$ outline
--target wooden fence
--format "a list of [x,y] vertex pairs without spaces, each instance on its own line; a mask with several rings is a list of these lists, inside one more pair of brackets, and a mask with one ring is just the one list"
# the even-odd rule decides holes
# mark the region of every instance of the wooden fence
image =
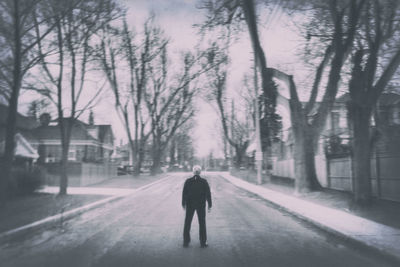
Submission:
[[[117,165],[110,163],[92,163],[72,162],[68,162],[68,185],[73,186],[85,186],[98,183],[103,181],[117,176]],[[59,185],[60,167],[60,163],[48,163],[44,165],[44,166],[47,171],[46,178],[46,184],[56,186],[54,185]]]

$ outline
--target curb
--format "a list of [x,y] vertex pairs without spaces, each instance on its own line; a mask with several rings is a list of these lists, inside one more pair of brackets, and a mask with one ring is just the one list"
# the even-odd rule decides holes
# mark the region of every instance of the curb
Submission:
[[111,197],[94,202],[82,207],[75,208],[66,212],[57,214],[40,220],[17,228],[4,232],[0,234],[0,243],[5,242],[11,239],[45,227],[55,223],[59,223],[62,221],[68,220],[90,210],[97,208],[104,205],[118,200],[126,196],[125,195],[117,196]]
[[83,213],[94,209],[132,195],[139,191],[142,191],[171,177],[169,174],[167,177],[161,179],[148,184],[133,190],[135,191],[130,194],[114,196],[103,199],[89,204],[84,206],[80,207],[42,219],[32,223],[1,233],[0,234],[0,243],[3,243],[9,240],[18,236],[21,236],[36,230],[47,227],[53,224],[63,222],[67,220],[71,219]]
[[[400,254],[395,251],[389,252],[386,247],[378,246],[380,244],[372,244],[373,242],[368,243],[368,242],[362,240],[359,235],[355,234],[351,235],[334,228],[328,226],[321,222],[283,205],[275,200],[269,198],[260,192],[247,188],[246,184],[253,186],[259,187],[259,186],[249,183],[240,179],[241,178],[234,177],[229,174],[219,174],[219,176],[223,178],[235,186],[241,189],[257,195],[275,207],[296,217],[304,221],[313,225],[319,229],[337,237],[350,244],[358,246],[368,251],[377,254],[375,255],[386,257],[384,258],[392,263],[399,264],[400,262]],[[384,225],[381,225],[384,228],[392,228]],[[259,188],[267,190],[272,191],[274,190],[267,189],[261,187]],[[380,224],[371,221],[371,223],[378,225]],[[240,182],[233,180],[235,179],[239,180]],[[240,185],[244,183],[244,186]],[[283,193],[277,193],[283,195]],[[397,237],[400,239],[400,236]]]

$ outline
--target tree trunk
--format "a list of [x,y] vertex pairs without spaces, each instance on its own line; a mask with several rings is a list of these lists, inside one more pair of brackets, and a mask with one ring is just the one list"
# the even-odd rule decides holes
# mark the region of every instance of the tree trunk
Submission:
[[315,159],[314,142],[310,127],[311,126],[306,125],[298,129],[294,133],[294,158],[296,179],[295,184],[295,189],[296,193],[305,193],[321,189],[322,188],[317,178],[315,164]]
[[235,168],[238,169],[242,166],[243,160],[247,147],[247,145],[239,145],[235,146]]
[[145,148],[147,140],[147,136],[146,138],[143,133],[143,127],[140,134],[140,140],[138,141],[137,156],[137,160],[135,163],[134,174],[135,176],[139,176],[140,174],[141,167],[145,158]]
[[161,152],[157,149],[156,151],[158,151],[153,154],[153,163],[151,169],[151,174],[154,175],[161,173],[161,153],[158,152]]
[[62,152],[60,174],[60,182],[59,195],[65,195],[67,194],[68,180],[68,159],[69,145],[65,144],[63,146]]
[[2,170],[3,176],[0,180],[0,205],[6,201],[8,184],[11,179],[12,165],[14,160],[15,144],[15,140],[16,124],[18,101],[22,80],[22,60],[21,47],[20,10],[19,1],[14,1],[13,19],[14,25],[13,37],[14,51],[12,81],[13,81],[11,95],[9,100],[5,141],[5,149],[3,157],[3,166]]
[[73,130],[74,125],[73,127],[74,122],[73,121],[69,121],[65,122],[61,111],[61,115],[59,119],[59,123],[62,149],[61,156],[60,180],[59,195],[67,195],[68,179],[68,161],[70,142],[71,134]]
[[177,160],[176,157],[175,153],[176,151],[176,143],[175,138],[172,138],[170,148],[169,154],[170,160],[169,164],[172,166],[178,161],[178,163],[182,163],[179,160],[179,155],[177,155]]
[[151,168],[151,174],[153,175],[161,173],[161,163],[162,153],[161,142],[160,138],[161,137],[155,136],[153,142],[153,158],[152,156],[153,162]]
[[309,188],[313,191],[321,190],[323,188],[322,187],[317,177],[316,171],[315,158],[315,151],[316,147],[315,143],[315,139],[319,140],[319,135],[315,136],[310,133],[311,129],[308,129],[308,132],[306,136],[304,151],[305,149],[305,156],[306,178],[308,178]]
[[144,146],[143,146],[141,141],[139,142],[138,155],[137,160],[135,164],[134,170],[134,174],[135,176],[139,176],[140,174],[141,166],[142,166],[145,155]]
[[352,101],[349,106],[349,113],[351,117],[353,132],[353,140],[352,144],[353,148],[353,157],[354,167],[353,171],[354,187],[354,197],[357,204],[365,205],[371,203],[372,192],[370,176],[370,132],[369,134],[370,126],[370,119],[372,110],[371,107],[362,106]]
[[[133,155],[134,166],[135,165],[139,165],[135,163],[138,161],[139,155],[139,141],[140,143],[139,136],[139,125],[138,108],[135,104],[134,111],[134,118],[135,122],[134,139],[135,137],[134,144],[135,150],[132,151]],[[135,167],[134,172],[134,174],[140,174],[140,168],[138,172],[137,171]]]
[[304,193],[316,190],[320,190],[322,187],[317,178],[315,166],[315,148],[317,143],[314,138],[319,138],[319,133],[317,133],[315,128],[308,124],[308,120],[301,103],[299,100],[292,76],[290,76],[290,90],[291,96],[289,104],[290,104],[291,119],[294,141],[294,151],[295,187],[296,193]]
[[15,143],[16,123],[18,100],[18,93],[14,93],[14,88],[13,90],[12,96],[10,99],[8,108],[7,121],[5,143],[5,149],[3,157],[3,166],[2,170],[4,177],[2,177],[0,186],[1,190],[1,204],[6,200],[8,192],[7,192],[9,182],[12,178],[12,167],[14,159],[15,148],[16,144]]
[[[132,140],[132,138],[128,138],[129,140],[129,145],[132,156],[132,161],[134,168],[133,172],[134,175],[138,174],[139,176],[140,172],[141,171],[137,171],[137,166],[136,168],[137,162],[137,155],[136,157],[137,151],[136,153],[137,148],[136,144],[137,142]],[[130,137],[130,134],[129,135]]]

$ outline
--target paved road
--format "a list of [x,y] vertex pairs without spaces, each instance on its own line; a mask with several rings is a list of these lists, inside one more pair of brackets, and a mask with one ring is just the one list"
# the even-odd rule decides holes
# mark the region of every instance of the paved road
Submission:
[[192,228],[192,242],[189,248],[182,248],[182,233],[184,213],[179,204],[184,177],[177,175],[117,202],[89,212],[66,222],[63,226],[27,236],[23,239],[0,246],[0,266],[7,266],[186,266],[389,266],[380,260],[367,253],[348,246],[340,240],[328,235],[289,215],[275,209],[263,200],[231,185],[223,179],[216,176],[206,176],[210,183],[213,196],[214,207],[211,214],[207,214],[207,223],[209,247],[204,249],[200,248],[198,238],[198,223],[194,217]]

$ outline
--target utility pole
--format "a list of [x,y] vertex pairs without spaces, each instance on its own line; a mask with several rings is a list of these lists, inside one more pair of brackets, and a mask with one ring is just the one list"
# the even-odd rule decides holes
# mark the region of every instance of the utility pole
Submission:
[[[234,102],[232,99],[231,104],[231,128],[231,137],[233,140],[234,136]],[[232,146],[229,146],[230,150],[231,163],[231,167],[234,168],[235,168],[235,165],[234,154]],[[239,167],[240,169],[240,166]]]
[[259,110],[258,99],[259,96],[258,91],[258,76],[257,71],[256,56],[254,59],[254,78],[255,100],[255,114],[256,146],[256,152],[255,156],[257,172],[257,182],[258,184],[262,184],[262,164],[263,156],[261,144],[260,120]]

